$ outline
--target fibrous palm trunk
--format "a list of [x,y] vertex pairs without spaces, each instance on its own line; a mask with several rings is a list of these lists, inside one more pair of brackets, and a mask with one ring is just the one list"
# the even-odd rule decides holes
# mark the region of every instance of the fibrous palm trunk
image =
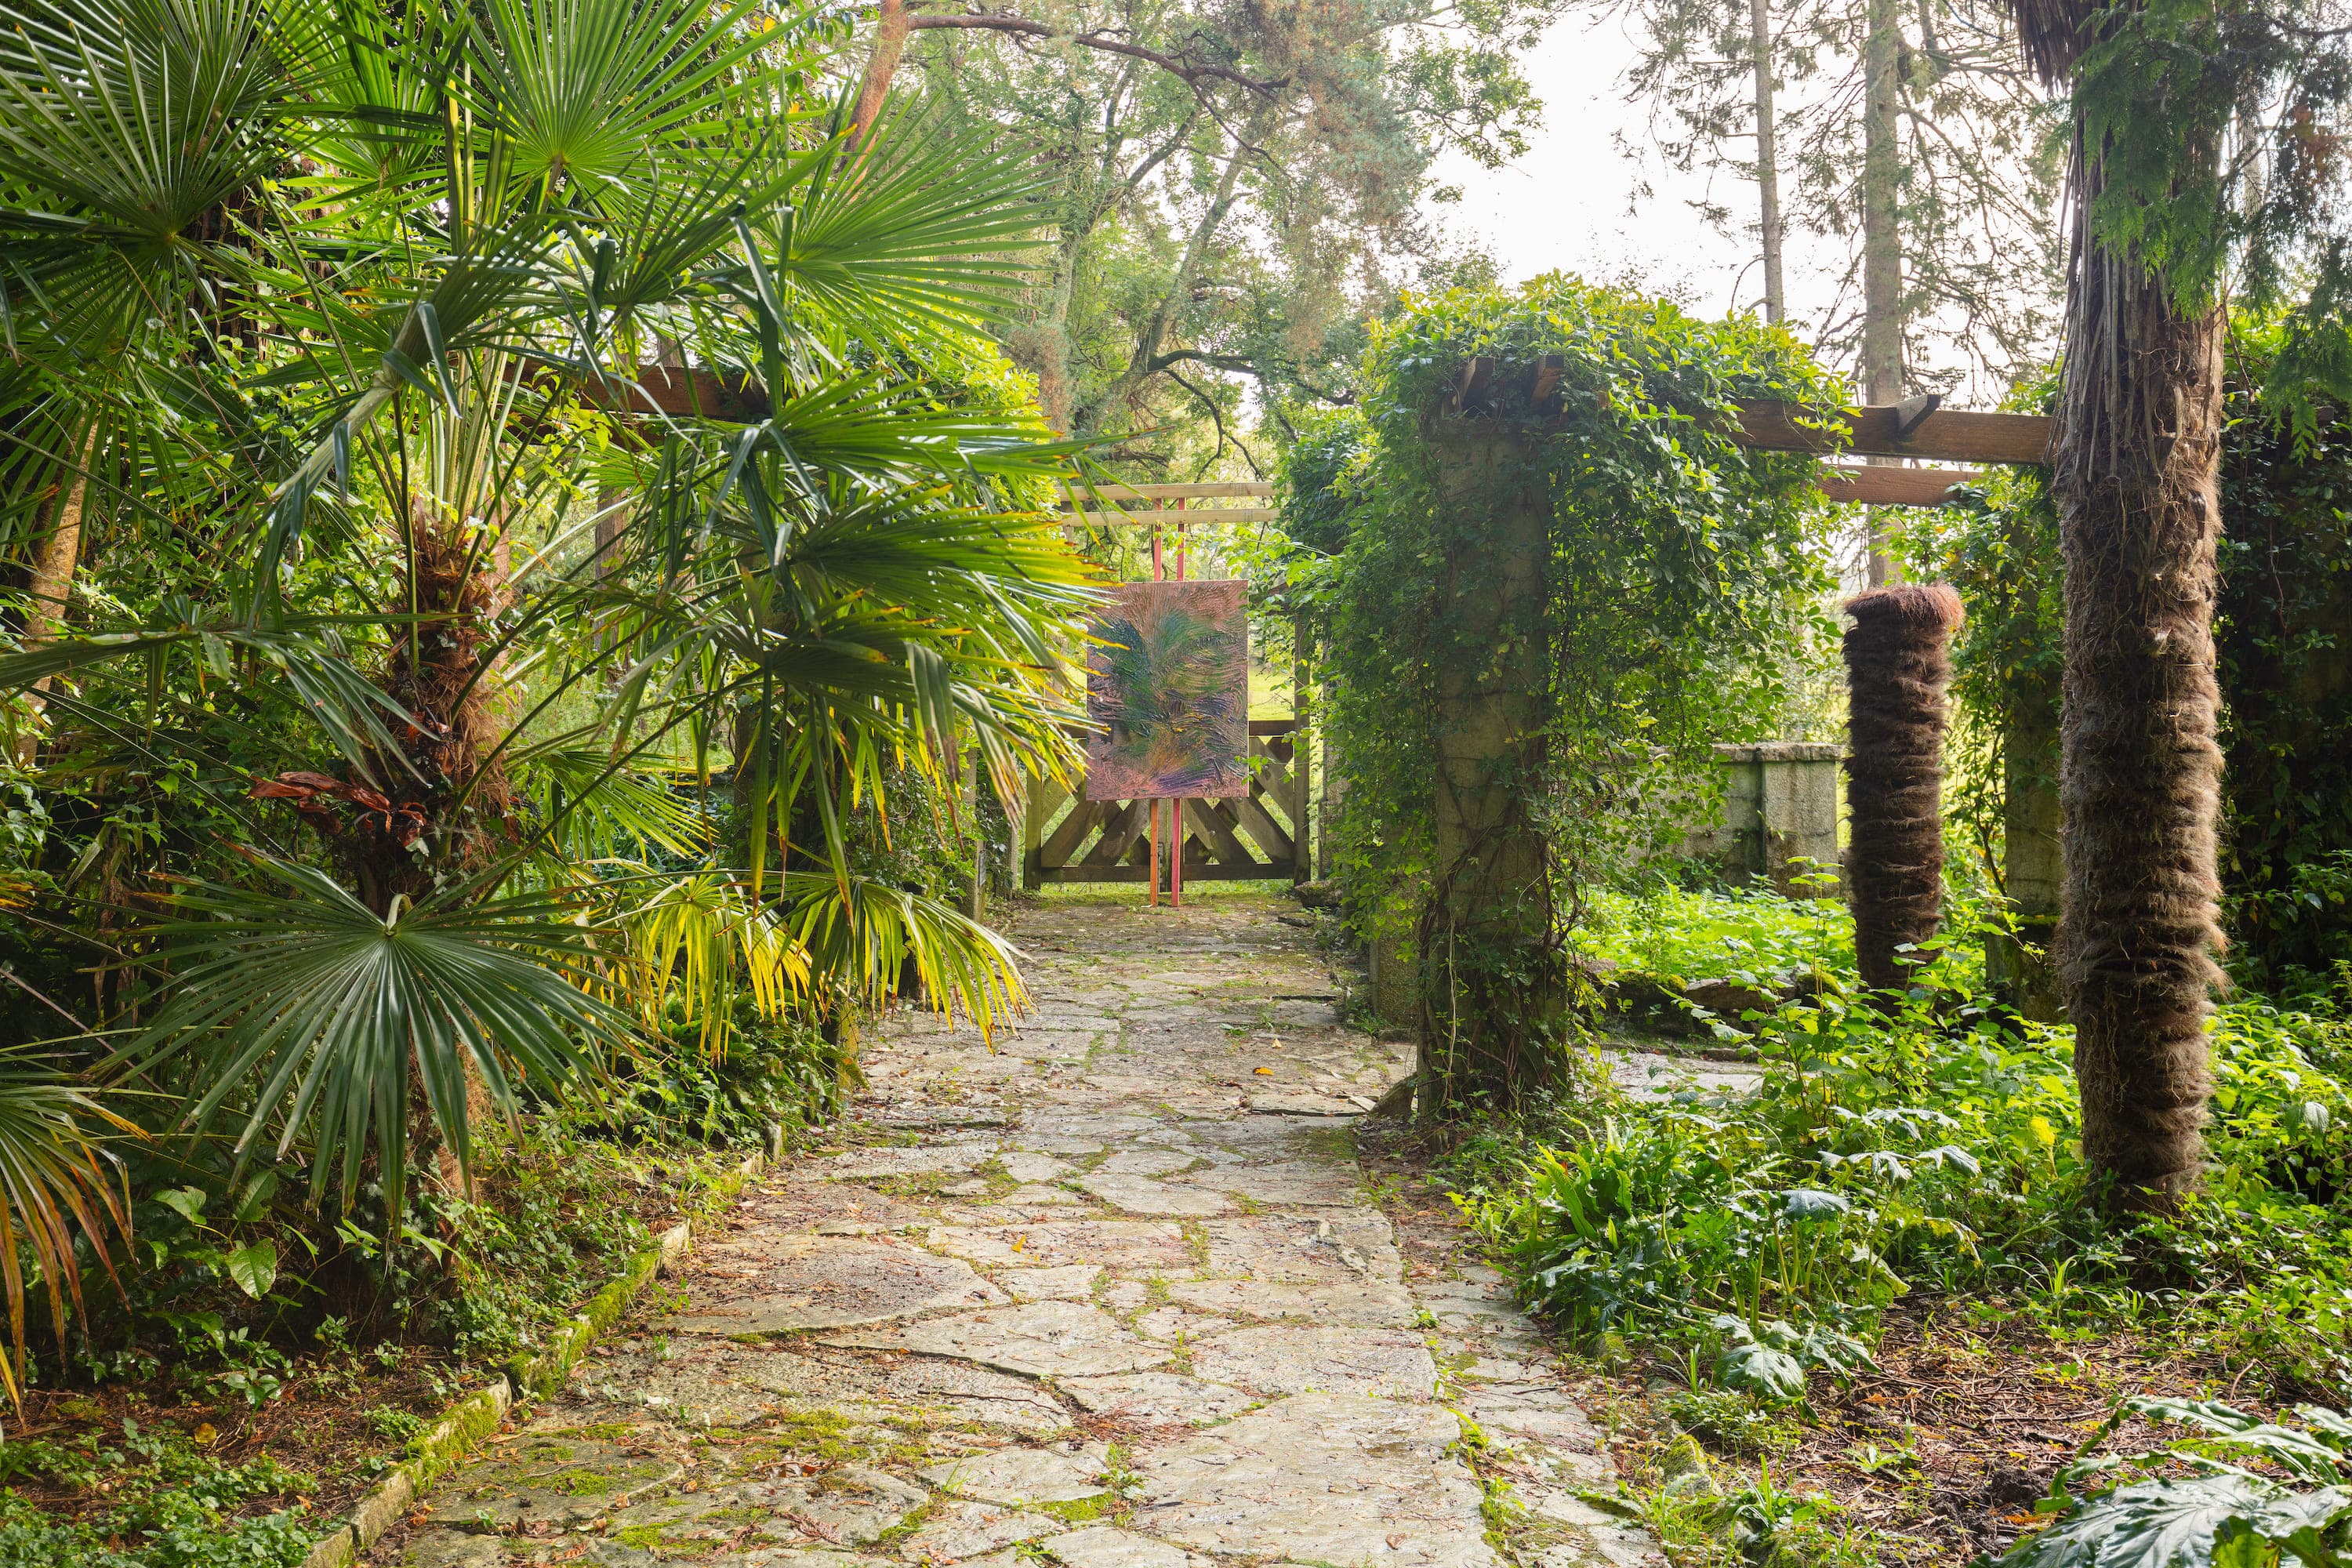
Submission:
[[[2075,110],[2065,370],[2052,455],[2065,583],[2060,784],[2063,877],[2057,957],[2065,1007],[2074,1023],[2085,1159],[2124,1206],[2164,1206],[2199,1180],[2210,1067],[2203,1024],[2218,973],[2218,695],[2211,630],[2220,519],[2218,482],[2225,318],[2219,303],[2186,310],[2136,248],[2104,238],[2093,222],[2105,187],[2104,153]],[[2070,82],[2085,47],[2132,20],[2085,0],[2010,0],[2028,60],[2053,87]],[[2219,147],[2191,140],[2180,150],[2177,178],[2193,186],[2219,173]]]
[[[2137,255],[2102,242],[2077,218],[2068,347],[2053,475],[2066,582],[2061,779],[2063,872],[2059,960],[2066,1009],[2074,1024],[2085,1157],[2127,1205],[2162,1204],[2197,1182],[2210,1079],[2204,1020],[2219,973],[2217,827],[2221,763],[2211,623],[2216,583],[2224,319],[2219,307],[2184,314]],[[2078,213],[2095,197],[2096,162],[2078,158]]]
[[1859,595],[1845,606],[1855,624],[1844,636],[1850,704],[1849,800],[1852,830],[1845,878],[1853,914],[1857,964],[1863,984],[1874,992],[1904,990],[1913,968],[1926,959],[1939,922],[1944,856],[1940,804],[1950,636],[1961,618],[1960,601],[1948,584],[1895,584]]

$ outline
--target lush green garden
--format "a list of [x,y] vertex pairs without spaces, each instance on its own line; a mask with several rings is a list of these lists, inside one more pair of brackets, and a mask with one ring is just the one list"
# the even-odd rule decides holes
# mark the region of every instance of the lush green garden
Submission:
[[[1807,153],[1823,224],[1861,203],[1863,317],[1801,332],[1784,310],[1769,144],[1773,9],[1655,7],[1644,78],[1706,139],[1745,135],[1679,49],[1718,31],[1754,79],[1768,305],[1714,316],[1666,291],[1499,266],[1432,237],[1444,158],[1507,162],[1539,111],[1519,66],[1564,5],[865,9],[686,0],[55,0],[0,26],[0,1563],[285,1568],[457,1397],[542,1349],[655,1236],[730,1201],[749,1159],[825,1139],[861,1085],[859,1042],[890,1007],[925,1005],[994,1027],[1024,1006],[1020,957],[993,918],[1028,784],[1078,768],[1091,614],[1155,547],[1065,510],[1103,481],[1277,479],[1279,524],[1194,532],[1194,568],[1247,576],[1260,669],[1301,668],[1339,948],[1372,956],[1371,1023],[1411,1034],[1419,1066],[1387,1099],[1522,1294],[1591,1364],[1641,1510],[1685,1565],[2001,1560],[2016,1568],[2324,1568],[2352,1552],[2352,480],[2340,121],[2352,100],[2347,31],[2315,6],[1936,3],[1861,17],[1873,127],[1853,171],[1834,137]],[[1862,436],[1845,405],[1904,394],[1906,348],[1928,327],[2004,345],[2009,408],[2055,422],[1937,506],[1864,514],[1824,499],[1820,461]],[[2035,208],[2072,158],[2066,353],[2051,334],[2061,239],[2030,211],[2022,301],[1955,284],[1948,194],[1903,186],[1894,104],[1967,122],[2006,149]],[[1726,804],[1719,745],[1850,742],[1846,865],[1742,864],[1691,847]],[[2044,1446],[1998,1475],[1950,1462],[1953,1388],[2014,1402]],[[1895,575],[1898,678],[1841,644],[1848,590]],[[1717,1090],[1658,1099],[1617,1082],[1633,1054],[1716,1065]],[[1963,93],[1937,30],[1992,41],[1965,71],[2034,96],[2028,110]],[[1875,679],[1927,762],[1901,779],[1861,691]],[[1822,15],[1793,29],[1808,79],[1853,29]],[[2104,1414],[2037,1415],[2062,1384]]]
[[[2177,1209],[2116,1227],[2087,1200],[2067,1027],[2022,1021],[1984,987],[1979,951],[1962,944],[1937,962],[1892,1016],[1853,985],[1849,922],[1836,905],[1790,905],[1771,894],[1665,888],[1601,898],[1591,946],[1635,975],[1758,979],[1811,965],[1834,982],[1823,994],[1746,1020],[1714,1022],[1712,1035],[1750,1046],[1762,1074],[1755,1093],[1643,1103],[1583,1089],[1524,1121],[1473,1137],[1453,1157],[1468,1214],[1549,1315],[1604,1359],[1639,1353],[1673,1384],[1664,1411],[1722,1458],[1730,1492],[1760,1453],[1766,1471],[1827,1416],[1808,1402],[1867,1365],[1888,1321],[1948,1313],[1956,1333],[2006,1337],[2063,1357],[2068,1345],[2126,1343],[2146,1363],[2182,1363],[2196,1394],[2220,1389],[2252,1411],[2343,1402],[2352,1286],[2352,1217],[2341,1203],[2352,1026],[2335,1007],[2240,994],[2219,1008],[2212,1034],[2215,1086],[2210,1184]],[[1785,1539],[1753,1543],[1767,1560],[1798,1562],[1853,1532],[1834,1506],[1784,1521]],[[1740,1504],[1661,1498],[1666,1524],[1704,1543]],[[1899,1541],[1868,1542],[1839,1550],[1913,1560]],[[1916,1453],[1890,1479],[1920,1475]]]

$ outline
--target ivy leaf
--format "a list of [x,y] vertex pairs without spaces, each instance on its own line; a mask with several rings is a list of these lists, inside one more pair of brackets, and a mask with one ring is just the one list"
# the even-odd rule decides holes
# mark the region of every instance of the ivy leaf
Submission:
[[278,1258],[275,1244],[267,1239],[257,1239],[228,1254],[226,1260],[227,1270],[234,1282],[251,1298],[258,1300],[269,1290],[277,1277]]

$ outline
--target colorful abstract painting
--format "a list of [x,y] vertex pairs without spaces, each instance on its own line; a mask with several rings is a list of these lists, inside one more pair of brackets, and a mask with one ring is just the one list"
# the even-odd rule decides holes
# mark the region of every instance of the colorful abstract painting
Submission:
[[1085,796],[1090,800],[1239,796],[1247,794],[1247,621],[1243,581],[1141,582],[1120,586],[1118,599],[1092,628],[1100,642],[1088,656],[1088,712],[1105,731],[1089,737]]

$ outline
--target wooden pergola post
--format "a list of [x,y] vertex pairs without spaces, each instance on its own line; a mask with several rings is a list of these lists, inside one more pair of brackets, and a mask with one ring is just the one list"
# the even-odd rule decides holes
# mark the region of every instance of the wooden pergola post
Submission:
[[1294,615],[1294,678],[1293,790],[1292,794],[1295,847],[1292,880],[1294,885],[1307,882],[1315,875],[1313,847],[1317,836],[1310,826],[1313,749],[1310,628],[1307,616]]

